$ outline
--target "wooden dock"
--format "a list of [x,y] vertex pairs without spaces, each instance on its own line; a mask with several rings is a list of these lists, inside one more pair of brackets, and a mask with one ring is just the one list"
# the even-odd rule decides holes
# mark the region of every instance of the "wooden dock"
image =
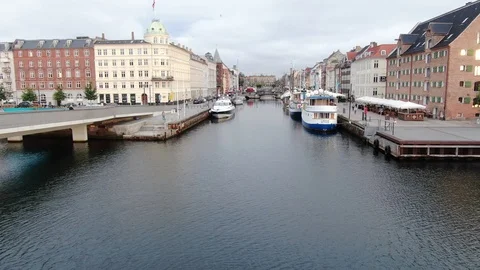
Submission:
[[446,121],[431,119],[427,119],[424,121],[406,121],[395,119],[385,120],[385,117],[371,112],[367,112],[367,120],[362,120],[363,110],[357,110],[356,113],[350,107],[350,120],[348,110],[348,103],[338,105],[339,111],[338,118],[339,128],[347,131],[361,138],[375,149],[384,153],[389,156],[399,159],[480,159],[480,126],[475,120],[469,121]]

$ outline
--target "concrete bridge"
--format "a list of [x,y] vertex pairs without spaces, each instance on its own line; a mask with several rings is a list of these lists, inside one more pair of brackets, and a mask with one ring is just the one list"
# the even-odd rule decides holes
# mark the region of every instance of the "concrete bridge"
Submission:
[[97,122],[109,120],[133,117],[150,116],[158,115],[164,110],[169,109],[165,106],[109,106],[107,107],[82,107],[69,110],[34,111],[10,113],[0,113],[0,139],[8,138],[9,141],[22,141],[24,135],[29,135],[68,129],[72,130],[73,142],[84,142],[88,141],[87,126]]

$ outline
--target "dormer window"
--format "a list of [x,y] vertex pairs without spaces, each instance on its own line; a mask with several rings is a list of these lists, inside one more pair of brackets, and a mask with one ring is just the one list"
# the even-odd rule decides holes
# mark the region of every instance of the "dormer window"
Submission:
[[66,47],[70,47],[72,41],[71,40],[67,40],[66,45]]
[[386,50],[381,50],[381,55],[386,55]]

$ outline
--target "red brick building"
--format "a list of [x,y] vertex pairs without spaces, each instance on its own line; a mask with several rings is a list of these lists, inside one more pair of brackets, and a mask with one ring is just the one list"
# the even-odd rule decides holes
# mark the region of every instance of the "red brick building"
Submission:
[[[35,40],[23,40],[17,39],[13,45],[14,66],[16,76],[15,80],[17,91],[22,91],[28,87],[34,89],[39,96],[42,104],[54,103],[53,98],[53,94],[57,86],[62,86],[68,98],[63,102],[83,103],[84,88],[89,83],[95,84],[95,67],[93,46],[95,40],[85,37],[79,37],[75,39]],[[21,93],[17,94],[20,98]]]
[[480,2],[470,2],[459,8],[418,24],[410,33],[399,35],[397,47],[387,59],[387,98],[409,101],[425,105],[428,111],[432,113],[434,118],[447,119],[471,119],[479,116],[480,110],[480,20],[478,16],[480,12]]

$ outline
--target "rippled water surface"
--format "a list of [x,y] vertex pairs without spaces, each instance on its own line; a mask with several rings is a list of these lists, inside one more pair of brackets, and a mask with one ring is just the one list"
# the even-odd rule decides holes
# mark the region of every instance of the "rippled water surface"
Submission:
[[309,133],[283,113],[280,103],[271,102],[244,104],[232,121],[203,124],[179,138],[166,143],[93,141],[87,144],[74,144],[60,140],[35,142],[27,141],[23,144],[0,144],[0,269],[294,269],[346,268],[363,269],[428,268],[480,268],[480,164],[441,162],[432,163],[387,161],[382,155],[375,156],[370,148],[346,134],[322,136]]

